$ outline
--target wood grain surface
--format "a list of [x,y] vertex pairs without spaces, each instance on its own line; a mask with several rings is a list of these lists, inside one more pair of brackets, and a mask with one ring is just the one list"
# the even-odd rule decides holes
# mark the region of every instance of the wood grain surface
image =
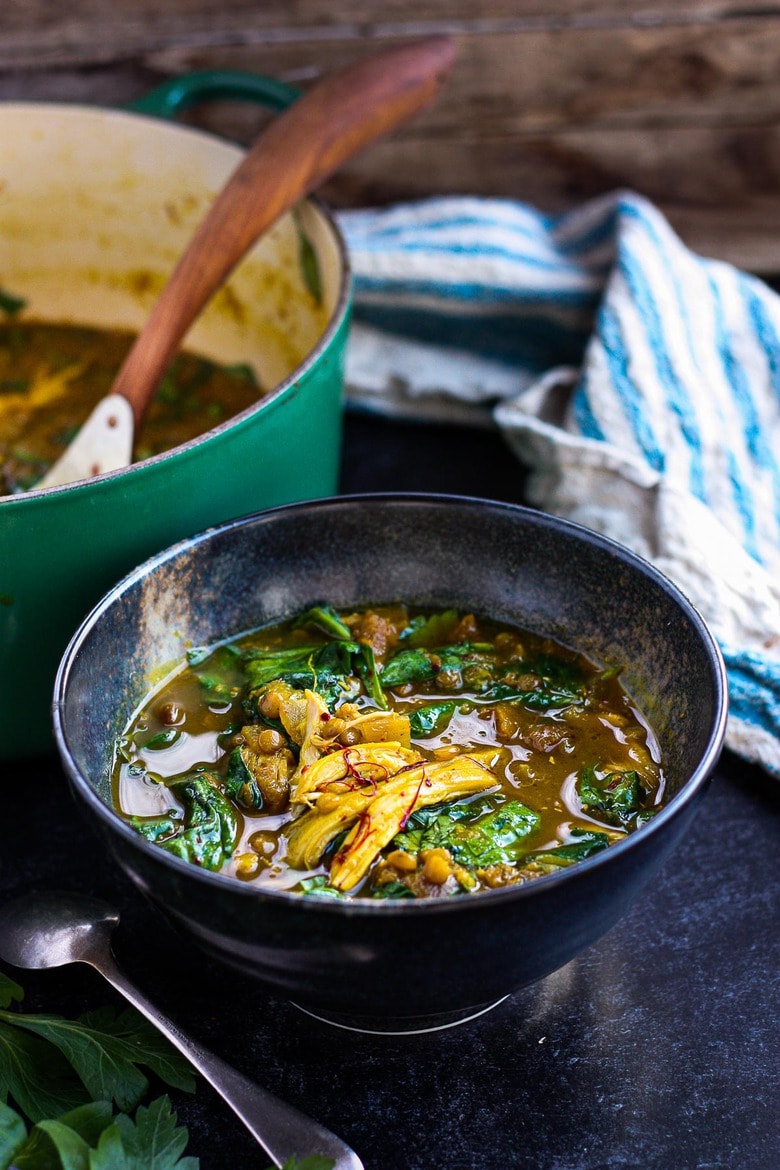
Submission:
[[[440,0],[268,0],[156,0],[4,0],[0,8],[0,99],[73,101],[117,105],[130,102],[169,77],[216,67],[264,73],[306,87],[322,75],[385,46],[444,31],[456,37],[459,53],[454,73],[436,105],[390,139],[368,150],[325,188],[325,197],[335,206],[373,205],[439,193],[475,193],[520,198],[554,211],[616,187],[629,187],[654,199],[693,248],[764,274],[780,273],[780,2],[693,0]],[[246,143],[255,136],[266,115],[249,103],[218,103],[188,113],[187,120]]]

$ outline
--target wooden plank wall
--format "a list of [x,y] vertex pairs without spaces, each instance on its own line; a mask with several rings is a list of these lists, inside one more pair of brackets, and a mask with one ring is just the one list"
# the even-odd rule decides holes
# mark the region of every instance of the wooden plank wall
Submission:
[[[169,77],[216,67],[255,71],[305,85],[324,72],[384,45],[431,33],[449,32],[459,41],[459,64],[439,104],[389,141],[376,145],[326,188],[326,196],[335,206],[375,204],[445,192],[507,195],[554,211],[615,187],[631,187],[657,202],[691,246],[766,275],[780,272],[780,0],[464,0],[268,0],[67,0],[0,0],[0,100],[63,100],[122,105]],[[233,104],[196,111],[188,119],[246,142],[257,131],[263,117],[255,107]]]

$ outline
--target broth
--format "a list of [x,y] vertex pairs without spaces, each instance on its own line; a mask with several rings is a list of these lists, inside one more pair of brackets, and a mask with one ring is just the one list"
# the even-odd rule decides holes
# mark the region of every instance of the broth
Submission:
[[[13,322],[0,326],[0,494],[13,494],[30,489],[60,456],[96,404],[108,393],[135,336],[132,332],[65,325]],[[262,394],[252,370],[246,366],[223,367],[195,354],[183,352],[176,356],[160,385],[135,444],[134,458],[137,462],[184,443],[251,406]]]
[[173,676],[149,696],[117,745],[113,779],[115,805],[140,834],[180,857],[264,889],[289,889],[308,896],[398,898],[458,896],[532,880],[598,852],[642,825],[663,803],[664,776],[653,732],[619,683],[618,671],[602,669],[558,643],[531,632],[451,610],[424,613],[396,604],[346,612],[319,605],[296,619],[211,647],[194,649]]

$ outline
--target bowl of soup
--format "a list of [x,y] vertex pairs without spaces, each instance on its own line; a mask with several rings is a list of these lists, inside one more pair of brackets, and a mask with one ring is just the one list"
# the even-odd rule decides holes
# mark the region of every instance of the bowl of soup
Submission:
[[205,132],[136,113],[64,105],[0,103],[0,235],[4,265],[0,277],[0,658],[0,754],[9,758],[52,749],[48,709],[57,663],[74,628],[107,588],[134,565],[172,542],[230,517],[294,500],[329,495],[335,490],[339,466],[343,364],[350,304],[350,279],[342,237],[333,219],[316,200],[306,200],[265,234],[195,323],[163,381],[137,444],[132,467],[63,487],[36,491],[36,483],[101,396],[106,393],[128,347],[213,198],[242,158],[241,149]]
[[268,510],[209,530],[144,563],[110,591],[75,634],[59,668],[54,707],[56,741],[76,797],[133,883],[203,949],[321,1017],[359,1029],[412,1031],[470,1018],[568,961],[613,925],[688,831],[722,744],[726,714],[725,672],[717,646],[698,613],[667,579],[623,547],[573,524],[519,506],[450,496],[380,494],[307,502]]

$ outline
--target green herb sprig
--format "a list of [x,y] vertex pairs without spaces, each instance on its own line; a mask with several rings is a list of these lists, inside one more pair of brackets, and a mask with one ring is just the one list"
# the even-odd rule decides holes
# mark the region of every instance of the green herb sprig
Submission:
[[190,1066],[147,1021],[131,1008],[116,1014],[111,1007],[87,1013],[73,1021],[57,1015],[24,1013],[16,1006],[23,998],[23,989],[0,971],[0,1170],[153,1170],[198,1170],[199,1159],[181,1156],[188,1139],[187,1131],[178,1125],[168,1096],[159,1096],[147,1105],[141,1103],[151,1086],[144,1069],[172,1088],[192,1092],[196,1083]]

